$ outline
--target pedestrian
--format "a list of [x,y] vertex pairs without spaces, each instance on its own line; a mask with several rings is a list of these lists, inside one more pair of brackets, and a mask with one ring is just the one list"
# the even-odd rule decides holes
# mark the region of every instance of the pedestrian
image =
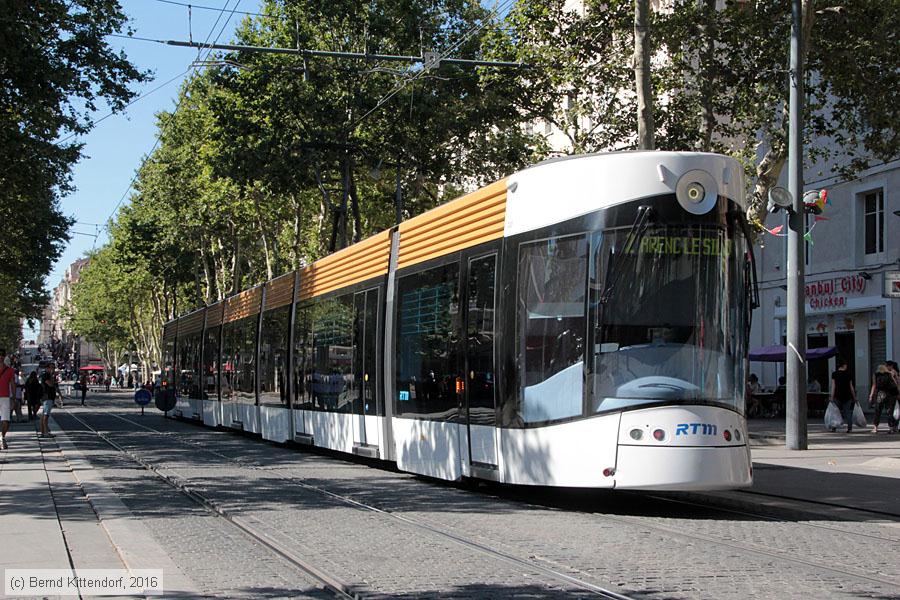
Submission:
[[40,437],[54,437],[49,430],[49,418],[57,397],[58,384],[56,379],[55,366],[51,361],[42,379],[43,393],[43,411],[40,422]]
[[[900,393],[897,393],[892,396],[888,396],[885,407],[888,413],[889,433],[892,434],[896,433],[900,424]],[[896,390],[900,391],[900,369],[895,361],[890,360],[885,363],[889,369],[894,381]]]
[[8,448],[7,438],[10,422],[11,401],[15,398],[15,382],[14,371],[9,365],[9,361],[6,355],[5,349],[0,349],[0,449],[4,450]]
[[22,422],[25,420],[22,414],[22,407],[24,396],[24,380],[19,369],[15,368],[14,370],[15,374],[15,398],[12,400],[13,404],[13,412],[15,415],[15,422]]
[[757,376],[755,373],[751,373],[746,384],[746,388],[745,397],[747,418],[759,416],[761,409],[761,405],[757,395],[761,393],[762,389]]
[[108,392],[110,391],[110,388],[112,381],[110,376],[106,376],[104,381],[105,387],[105,391]]
[[85,402],[86,398],[88,383],[86,374],[82,374],[80,381],[81,403],[82,406],[85,406]]
[[[832,379],[833,383],[831,393],[831,401],[836,403],[844,417],[844,420],[847,426],[847,433],[852,432],[853,420],[853,412],[857,401],[856,394],[851,375],[848,369],[848,364],[845,359],[839,358],[837,362],[837,369],[832,375]],[[831,427],[833,432],[835,427]]]
[[810,375],[808,379],[807,392],[812,393],[821,393],[821,386],[819,382],[814,375]]
[[868,401],[874,412],[873,428],[872,433],[877,435],[882,413],[884,408],[888,408],[888,415],[889,427],[893,429],[893,400],[898,394],[898,388],[894,377],[890,368],[886,363],[879,364],[873,376]]
[[38,412],[43,394],[43,388],[38,378],[36,371],[32,371],[25,383],[25,398],[28,409],[28,421],[32,421]]
[[133,389],[134,387],[134,381],[133,377],[131,373],[129,373],[127,380],[127,385],[128,389]]

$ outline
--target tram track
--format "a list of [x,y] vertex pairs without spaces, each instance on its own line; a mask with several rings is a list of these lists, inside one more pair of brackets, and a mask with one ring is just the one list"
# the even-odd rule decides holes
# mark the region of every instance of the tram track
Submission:
[[72,418],[88,431],[114,449],[153,474],[168,485],[206,510],[222,518],[241,532],[279,556],[319,583],[336,597],[345,599],[360,600],[366,596],[341,579],[324,571],[292,552],[270,536],[254,526],[245,518],[232,514],[207,497],[176,478],[166,474],[160,469],[138,456],[130,450],[112,440],[108,435],[95,429],[71,411],[62,409]]
[[[197,448],[237,466],[263,472],[287,483],[321,495],[355,508],[377,514],[439,537],[511,565],[532,571],[595,596],[612,600],[634,600],[628,596],[530,560],[526,560],[453,532],[323,488],[306,482],[297,477],[274,468],[234,458],[198,442],[186,440],[174,433],[159,430],[111,412],[107,415],[154,434],[175,440],[183,446]],[[70,411],[66,411],[67,415],[79,422],[85,429],[207,510],[223,518],[249,536],[278,554],[321,583],[338,597],[347,598],[366,598],[368,594],[319,569],[307,561],[297,556],[266,533],[255,527],[245,518],[235,515],[201,492],[171,476],[110,438],[108,434],[91,427],[87,422]]]
[[[644,495],[660,502],[677,504],[691,507],[708,509],[741,517],[749,517],[765,521],[776,522],[782,520],[775,516],[761,512],[753,512],[749,510],[710,504],[694,500],[651,494]],[[807,527],[884,542],[896,543],[900,542],[900,537],[876,535],[818,523],[807,522],[802,524]],[[775,499],[800,503],[818,504],[840,508],[847,508],[841,505],[830,503],[823,503],[781,495],[749,492],[745,490],[740,490],[740,494],[752,494]],[[863,509],[853,509],[859,512],[867,512],[874,515],[882,516],[886,514],[880,511],[867,511]],[[807,514],[811,519],[817,516],[801,509],[782,509]],[[621,492],[623,493],[636,494],[636,492]],[[888,515],[895,518],[894,515]]]
[[[158,435],[164,435],[187,447],[195,447],[240,467],[263,471],[289,483],[359,508],[391,517],[405,523],[440,535],[468,547],[521,566],[540,569],[544,573],[566,582],[602,595],[610,591],[572,577],[553,568],[520,558],[448,531],[440,527],[405,516],[308,483],[293,475],[285,473],[276,468],[234,458],[211,448],[202,443],[185,439],[176,433],[162,431],[119,415],[111,414],[117,419]],[[587,510],[591,514],[601,516],[605,519],[713,545],[724,549],[746,553],[765,559],[776,559],[843,578],[851,578],[864,583],[897,586],[899,581],[879,577],[860,570],[830,566],[814,558],[805,559],[779,550],[750,543],[736,543],[709,535],[686,531],[681,527],[649,522],[645,518],[616,515]],[[680,504],[764,521],[779,521],[776,517],[760,513],[717,506],[651,494],[646,496],[658,501]],[[801,523],[802,526],[848,535],[860,536],[887,542],[897,542],[894,538],[884,537],[813,523]],[[558,568],[576,569],[567,565],[554,565]],[[611,598],[625,598],[613,592]]]

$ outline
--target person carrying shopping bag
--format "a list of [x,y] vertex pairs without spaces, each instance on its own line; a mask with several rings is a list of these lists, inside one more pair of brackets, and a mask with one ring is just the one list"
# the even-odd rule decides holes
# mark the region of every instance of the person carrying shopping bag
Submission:
[[874,412],[873,428],[872,432],[877,435],[883,410],[887,409],[889,426],[892,430],[895,426],[893,419],[893,404],[898,394],[898,388],[893,374],[890,368],[886,363],[878,364],[876,371],[873,375],[869,396],[869,403]]
[[[837,369],[832,375],[831,402],[835,404],[840,410],[847,426],[847,433],[852,432],[854,407],[856,406],[856,394],[847,361],[843,358],[839,358],[837,364]],[[830,427],[833,432],[835,427]]]

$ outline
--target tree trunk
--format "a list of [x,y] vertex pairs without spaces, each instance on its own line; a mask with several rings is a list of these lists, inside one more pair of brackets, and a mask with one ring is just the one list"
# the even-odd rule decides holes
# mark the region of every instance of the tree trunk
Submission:
[[713,100],[716,88],[716,78],[718,74],[715,63],[716,13],[716,0],[701,0],[701,5],[704,9],[702,19],[704,32],[703,33],[706,43],[700,58],[700,70],[702,79],[701,92],[701,151],[708,152],[712,150],[712,138],[715,125],[715,115],[713,105]]
[[650,79],[650,58],[651,48],[648,29],[649,10],[649,0],[635,0],[634,43],[634,55],[633,59],[637,99],[638,143],[638,148],[642,150],[653,150],[655,146],[654,119],[653,114],[653,96]]
[[[779,138],[768,137],[762,143],[767,145],[768,149],[756,169],[757,178],[747,211],[747,218],[757,233],[761,231],[767,215],[768,192],[777,183],[787,159],[788,149],[787,142],[787,124],[789,120],[789,109],[787,101],[783,101],[781,121],[783,125]],[[814,0],[803,0],[802,7],[802,26],[801,60],[804,65],[808,54],[809,42],[814,21]]]
[[274,278],[274,246],[273,242],[274,238],[270,233],[264,219],[259,196],[261,192],[257,189],[253,189],[250,193],[252,197],[262,241],[266,266],[267,279],[270,280]]
[[355,180],[353,176],[355,168],[355,161],[349,156],[347,163],[347,174],[348,192],[351,204],[354,224],[353,225],[353,243],[360,241],[362,237],[362,224],[359,206],[359,202]]

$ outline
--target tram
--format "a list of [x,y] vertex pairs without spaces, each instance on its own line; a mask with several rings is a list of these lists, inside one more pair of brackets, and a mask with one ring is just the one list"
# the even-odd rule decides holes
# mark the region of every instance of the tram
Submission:
[[756,295],[755,263],[748,235],[742,168],[736,160],[716,154],[685,152],[620,152],[569,157],[545,161],[404,222],[302,268],[167,323],[163,333],[166,384],[179,390],[174,416],[212,426],[244,430],[276,442],[295,442],[395,462],[398,469],[439,479],[480,478],[508,484],[660,490],[726,489],[750,486],[752,473],[744,410],[748,336]]

